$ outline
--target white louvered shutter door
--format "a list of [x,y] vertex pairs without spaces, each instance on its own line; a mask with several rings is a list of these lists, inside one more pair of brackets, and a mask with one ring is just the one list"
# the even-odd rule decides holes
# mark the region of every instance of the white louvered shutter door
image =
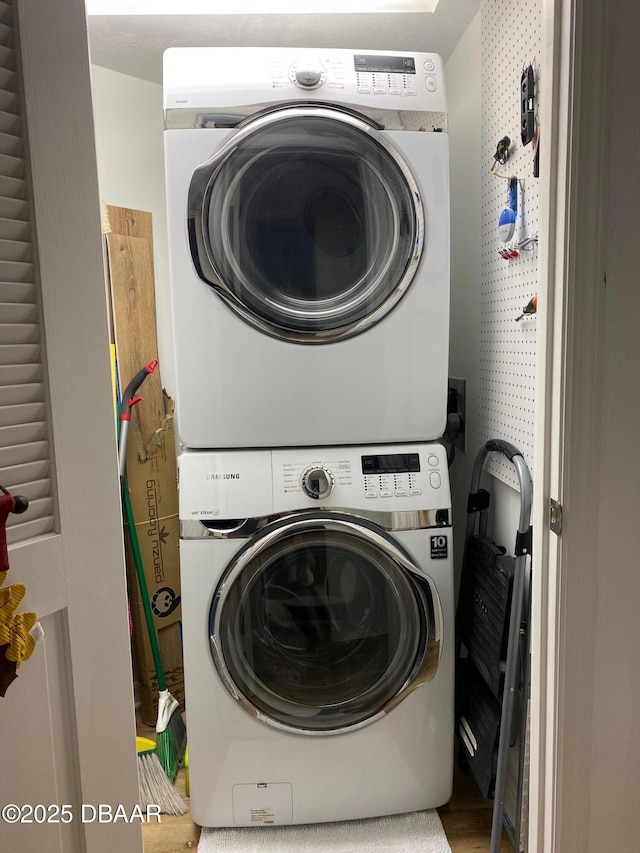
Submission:
[[14,494],[24,495],[29,501],[29,509],[23,514],[11,514],[7,521],[7,540],[10,545],[54,530],[54,517],[48,435],[46,392],[37,277],[32,240],[31,209],[15,51],[15,36],[12,19],[13,11],[9,4],[0,1],[0,485]]
[[[84,0],[0,0],[0,483],[31,501],[27,515],[10,515],[9,574],[2,591],[15,584],[25,584],[24,612],[35,611],[45,634],[0,701],[0,730],[4,736],[0,778],[0,804],[68,804],[75,818],[69,823],[0,824],[0,850],[58,853],[142,853],[142,827],[120,821],[98,824],[80,822],[81,804],[123,804],[128,815],[138,799],[137,757],[131,747],[135,732],[120,493],[109,353],[109,318],[105,288],[85,6]],[[95,738],[95,731],[109,732],[110,736]]]

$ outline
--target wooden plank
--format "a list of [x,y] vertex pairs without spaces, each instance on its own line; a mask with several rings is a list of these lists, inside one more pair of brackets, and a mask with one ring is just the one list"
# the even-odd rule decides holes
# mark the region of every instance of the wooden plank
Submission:
[[153,240],[152,217],[150,212],[107,205],[107,210],[111,232],[124,236],[141,238],[149,241],[152,256],[153,258]]
[[[104,208],[102,217],[103,223],[103,234],[114,233],[130,237],[136,237],[148,240],[150,249],[151,259],[153,267],[153,233],[152,214],[147,211],[104,204]],[[112,340],[115,344],[115,336],[113,332],[113,319],[111,315]],[[113,305],[111,311],[113,312]]]
[[[141,368],[157,356],[155,297],[151,244],[147,238],[124,236],[113,232],[106,235],[109,273],[112,297],[116,348],[121,391]],[[162,424],[164,413],[160,373],[157,371],[146,379],[139,395],[144,397],[144,402],[135,407],[132,415],[130,437],[135,440],[139,457],[143,459],[152,452],[156,442],[155,434]]]

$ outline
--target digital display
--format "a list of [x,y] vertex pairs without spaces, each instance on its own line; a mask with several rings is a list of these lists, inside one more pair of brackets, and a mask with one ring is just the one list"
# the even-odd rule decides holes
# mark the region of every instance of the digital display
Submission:
[[402,454],[368,455],[361,457],[363,474],[384,474],[411,473],[420,471],[420,461],[418,453]]
[[356,72],[389,73],[415,74],[416,72],[414,57],[370,55],[354,55],[354,66]]

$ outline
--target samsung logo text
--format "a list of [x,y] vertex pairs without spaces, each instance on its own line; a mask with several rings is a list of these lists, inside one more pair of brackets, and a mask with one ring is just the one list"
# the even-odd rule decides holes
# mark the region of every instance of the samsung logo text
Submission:
[[240,473],[215,473],[206,475],[206,480],[236,480],[240,478]]

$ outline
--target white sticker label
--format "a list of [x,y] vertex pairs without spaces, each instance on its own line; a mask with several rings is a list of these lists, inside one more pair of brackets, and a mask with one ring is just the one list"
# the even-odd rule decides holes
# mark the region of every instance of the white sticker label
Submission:
[[275,823],[275,808],[264,807],[266,808],[258,808],[250,810],[250,820],[251,824],[271,824]]

